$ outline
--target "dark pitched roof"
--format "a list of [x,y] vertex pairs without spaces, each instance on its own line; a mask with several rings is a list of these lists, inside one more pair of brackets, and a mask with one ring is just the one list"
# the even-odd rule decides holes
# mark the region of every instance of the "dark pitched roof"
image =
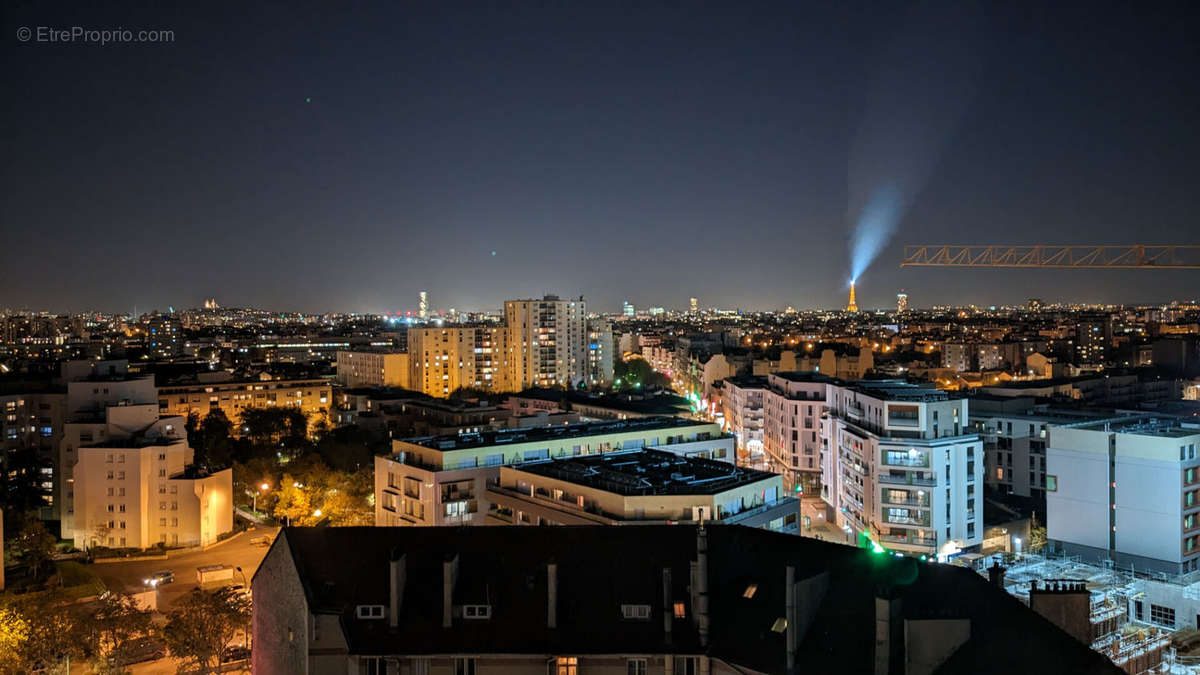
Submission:
[[[954,566],[930,564],[801,537],[736,526],[711,525],[705,528],[708,554],[710,626],[707,647],[702,647],[690,594],[690,571],[697,556],[697,528],[689,525],[599,527],[289,528],[280,539],[294,557],[311,609],[341,615],[351,654],[517,653],[574,654],[631,653],[706,653],[743,668],[772,673],[786,671],[785,634],[771,630],[776,620],[785,616],[785,570],[793,566],[796,580],[827,586],[823,595],[807,594],[812,621],[804,626],[796,660],[806,672],[869,672],[873,671],[876,597],[891,598],[898,620],[970,619],[970,637],[936,672],[1007,673],[1121,673],[1113,664],[972,571]],[[407,575],[399,629],[389,629],[387,620],[355,620],[356,604],[388,604],[388,560],[393,551],[405,554]],[[483,621],[455,619],[453,629],[442,629],[442,563],[457,554],[459,574],[453,604],[491,604],[494,617]],[[684,602],[686,619],[672,619],[670,637],[664,631],[662,590],[663,568],[671,568],[671,602]],[[558,563],[558,627],[546,627],[547,561]],[[621,604],[651,605],[650,621],[623,620]],[[903,624],[897,624],[898,640],[903,641]]]

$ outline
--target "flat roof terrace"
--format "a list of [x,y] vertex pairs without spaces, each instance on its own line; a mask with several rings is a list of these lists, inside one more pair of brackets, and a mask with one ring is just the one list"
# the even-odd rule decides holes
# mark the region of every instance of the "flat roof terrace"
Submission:
[[510,469],[628,496],[687,495],[710,495],[749,485],[777,476],[773,473],[738,467],[726,462],[683,457],[668,452],[649,449],[638,449],[525,463]]

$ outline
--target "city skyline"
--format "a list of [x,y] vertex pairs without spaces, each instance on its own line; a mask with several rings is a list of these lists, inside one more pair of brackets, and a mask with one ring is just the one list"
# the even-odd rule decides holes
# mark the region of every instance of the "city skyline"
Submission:
[[[1199,136],[1190,122],[1198,107],[1188,14],[1100,4],[1081,15],[1068,8],[877,6],[682,9],[651,5],[620,12],[599,5],[530,9],[449,5],[348,10],[314,4],[284,13],[272,7],[206,8],[205,16],[163,7],[15,8],[5,16],[6,82],[18,95],[3,109],[12,160],[0,169],[8,195],[0,209],[0,306],[80,310],[178,306],[180,299],[216,296],[236,304],[308,311],[386,311],[423,289],[462,308],[498,307],[504,298],[583,295],[605,311],[623,301],[682,308],[696,295],[707,305],[750,309],[841,306],[856,268],[862,307],[890,307],[903,287],[916,305],[1021,303],[1027,297],[1109,303],[1164,302],[1185,293],[1194,272],[898,269],[903,244],[1193,244]],[[62,44],[19,40],[18,28],[67,25],[171,30],[173,41],[153,44]]]

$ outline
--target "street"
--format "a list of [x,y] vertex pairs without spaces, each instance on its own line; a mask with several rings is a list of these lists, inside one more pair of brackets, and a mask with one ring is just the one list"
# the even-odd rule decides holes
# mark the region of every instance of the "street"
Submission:
[[158,599],[158,612],[165,612],[184,594],[197,586],[196,567],[212,565],[225,565],[242,568],[242,573],[234,572],[234,579],[223,584],[244,584],[248,587],[251,578],[267,552],[268,546],[252,546],[250,540],[264,536],[270,536],[272,540],[279,531],[278,527],[257,526],[227,542],[205,551],[195,550],[177,553],[168,553],[168,559],[93,564],[91,568],[112,592],[133,592],[145,590],[143,580],[155,572],[162,570],[172,570],[176,576],[174,582],[160,587]]

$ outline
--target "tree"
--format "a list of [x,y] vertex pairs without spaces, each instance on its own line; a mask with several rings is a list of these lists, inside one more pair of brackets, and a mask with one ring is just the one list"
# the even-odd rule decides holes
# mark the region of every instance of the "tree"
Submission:
[[[0,670],[7,666],[12,670],[20,672],[52,671],[70,657],[83,657],[78,631],[84,621],[72,607],[66,598],[53,594],[30,594],[15,600],[11,606],[0,610],[0,654],[8,655],[9,661],[0,656]],[[5,636],[11,637],[13,629],[24,626],[26,639],[15,645],[9,644]]]
[[11,544],[18,553],[23,561],[29,568],[31,578],[37,579],[43,565],[50,561],[55,550],[56,540],[46,529],[41,521],[27,515],[23,524]]
[[1039,553],[1045,546],[1047,542],[1047,533],[1046,526],[1039,525],[1035,512],[1031,517],[1030,523],[1028,552],[1033,553]]
[[196,438],[192,444],[196,452],[195,463],[211,471],[219,470],[229,466],[233,457],[233,425],[221,408],[215,408],[199,422],[196,431]]
[[239,633],[248,633],[251,614],[249,601],[243,593],[230,588],[223,588],[215,591],[193,590],[177,603],[175,608],[168,615],[168,620],[162,631],[163,641],[173,655],[194,663],[202,673],[217,673],[220,668],[220,656],[233,642]]
[[29,624],[27,619],[19,612],[9,607],[0,607],[0,671],[7,672],[21,672],[25,665],[20,657],[21,652],[29,642]]
[[626,361],[621,361],[614,364],[614,387],[620,390],[643,389],[655,387],[670,388],[671,384],[669,378],[653,369],[648,362],[641,358],[631,358]]
[[299,486],[297,481],[288,474],[283,475],[282,484],[276,494],[277,500],[273,513],[277,519],[286,519],[290,525],[303,525],[310,519],[313,511],[311,504],[309,493],[306,489]]
[[83,624],[80,639],[89,657],[104,668],[119,667],[125,664],[128,658],[126,651],[132,641],[147,635],[151,627],[151,612],[144,609],[128,593],[105,593],[93,606],[91,614]]
[[[233,462],[233,484],[235,503],[242,505],[256,504],[260,511],[269,512],[280,484],[279,461],[273,457],[252,457],[244,463]],[[268,486],[267,490],[260,489],[264,483]],[[257,493],[257,500],[253,497]]]

